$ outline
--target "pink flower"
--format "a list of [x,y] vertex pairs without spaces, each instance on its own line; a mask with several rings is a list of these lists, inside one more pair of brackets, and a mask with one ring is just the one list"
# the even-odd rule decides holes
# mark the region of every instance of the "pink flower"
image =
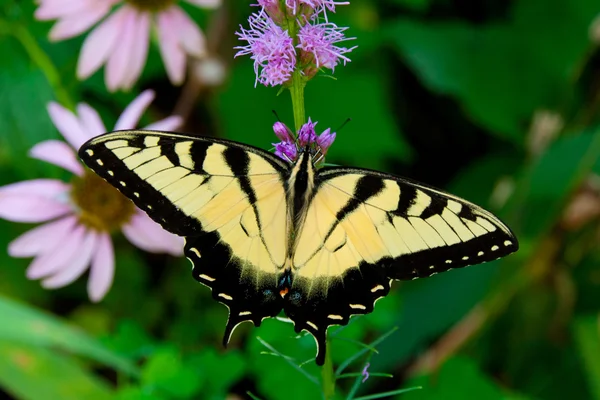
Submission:
[[[175,84],[181,84],[185,75],[187,55],[201,58],[206,52],[204,35],[192,19],[177,5],[175,0],[131,0],[124,2],[120,0],[39,0],[40,4],[35,13],[36,18],[42,20],[58,20],[50,32],[50,39],[58,41],[76,36],[86,31],[110,14],[85,39],[78,63],[77,74],[80,79],[87,78],[105,64],[105,80],[109,90],[130,89],[139,77],[146,62],[152,24],[156,25],[160,52],[170,80]],[[199,7],[214,8],[220,4],[220,0],[186,0]],[[119,7],[111,14],[113,7],[122,3]]]
[[[107,131],[97,112],[86,104],[78,104],[76,114],[55,103],[49,103],[48,110],[52,121],[69,144],[58,140],[48,140],[35,145],[30,152],[31,156],[62,167],[73,173],[74,177],[71,183],[50,179],[38,179],[11,184],[0,188],[0,217],[14,222],[35,223],[46,223],[27,232],[10,243],[7,251],[13,257],[35,257],[27,270],[27,277],[31,279],[42,279],[42,286],[46,288],[58,288],[69,284],[81,276],[89,267],[90,271],[87,289],[91,301],[99,301],[104,297],[112,283],[115,265],[113,249],[110,233],[119,229],[136,246],[149,252],[164,252],[176,255],[182,254],[183,240],[165,231],[111,186],[84,167],[79,161],[74,150],[79,148],[85,141]],[[142,114],[154,97],[153,91],[144,91],[125,110],[116,123],[115,130],[134,128]],[[148,126],[149,129],[172,130],[181,124],[181,117],[172,116]]]
[[251,15],[249,19],[250,30],[246,30],[240,27],[241,31],[236,33],[240,40],[247,41],[249,45],[235,47],[238,51],[235,56],[246,55],[251,54],[254,61],[254,68],[256,76],[255,86],[258,81],[265,86],[275,86],[280,85],[286,82],[290,79],[296,65],[296,52],[294,48],[293,41],[289,34],[280,27],[263,11]]

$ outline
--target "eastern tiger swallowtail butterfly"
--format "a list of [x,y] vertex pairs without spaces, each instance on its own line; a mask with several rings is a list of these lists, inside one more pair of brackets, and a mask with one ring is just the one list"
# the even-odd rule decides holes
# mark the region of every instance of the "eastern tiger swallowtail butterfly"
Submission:
[[314,336],[318,347],[316,361],[320,366],[324,362],[327,328],[331,325],[346,325],[352,315],[372,313],[376,301],[388,294],[392,280],[412,280],[452,269],[497,259],[518,250],[518,242],[508,227],[489,212],[463,199],[419,183],[372,170],[340,167],[315,168],[316,155],[307,148],[301,149],[297,160],[290,164],[263,150],[232,141],[181,134],[146,131],[121,131],[103,135],[89,141],[80,148],[79,155],[90,168],[117,188],[165,229],[185,238],[185,256],[193,263],[193,278],[212,289],[212,297],[230,308],[223,341],[226,346],[234,329],[245,320],[259,326],[263,319],[276,316],[282,311],[293,321],[296,332],[305,330]]

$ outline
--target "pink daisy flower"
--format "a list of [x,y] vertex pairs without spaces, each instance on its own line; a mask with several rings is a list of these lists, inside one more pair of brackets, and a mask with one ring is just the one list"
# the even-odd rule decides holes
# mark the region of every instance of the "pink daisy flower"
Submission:
[[[46,288],[57,288],[65,286],[79,278],[89,267],[90,271],[87,289],[91,301],[100,301],[112,285],[115,265],[114,253],[110,233],[120,229],[129,241],[143,250],[182,255],[183,239],[165,231],[115,189],[81,164],[76,155],[76,151],[85,141],[107,131],[98,113],[86,104],[79,104],[75,114],[56,103],[49,103],[48,110],[52,121],[69,144],[58,140],[48,140],[35,145],[30,152],[31,156],[59,166],[73,173],[75,178],[69,183],[52,179],[38,179],[20,182],[0,187],[0,217],[14,222],[33,223],[46,223],[27,232],[10,243],[7,250],[12,257],[35,257],[26,272],[28,279],[42,279],[42,286]],[[144,91],[125,110],[116,123],[115,130],[134,128],[142,114],[154,98],[153,91]],[[182,122],[180,117],[172,116],[150,125],[147,129],[170,130],[177,128]]]
[[[202,57],[206,52],[205,37],[193,20],[178,5],[176,0],[39,0],[40,5],[35,12],[35,17],[40,20],[58,20],[50,32],[50,39],[57,41],[73,37],[85,32],[108,15],[85,39],[78,62],[77,74],[80,79],[87,78],[105,64],[105,80],[109,90],[130,89],[139,77],[146,62],[152,25],[156,26],[159,48],[169,78],[175,84],[182,84],[185,74],[187,56]],[[220,0],[185,0],[190,3],[200,7],[213,8],[220,4]],[[112,9],[116,4],[120,6],[111,14]]]

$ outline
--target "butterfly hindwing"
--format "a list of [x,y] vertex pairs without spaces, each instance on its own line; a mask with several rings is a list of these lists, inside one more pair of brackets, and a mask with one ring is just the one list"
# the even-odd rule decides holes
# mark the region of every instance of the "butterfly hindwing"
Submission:
[[194,278],[211,288],[215,299],[228,306],[230,313],[224,341],[228,341],[232,331],[240,322],[248,320],[258,325],[264,317],[277,315],[282,307],[282,298],[277,291],[277,276],[285,261],[287,237],[287,213],[284,178],[287,166],[267,152],[234,142],[177,134],[140,131],[125,131],[103,135],[85,144],[80,151],[80,156],[88,166],[131,199],[152,218],[167,230],[186,237],[185,255],[192,261]]
[[315,193],[307,209],[306,219],[297,240],[293,262],[295,279],[290,295],[296,297],[283,307],[299,329],[305,329],[315,336],[319,345],[324,345],[325,331],[329,325],[345,325],[351,315],[371,313],[376,300],[388,294],[392,279],[409,280],[429,276],[451,269],[494,260],[517,250],[518,244],[513,234],[500,220],[484,209],[457,197],[418,183],[374,171],[345,168],[323,168],[318,174]]

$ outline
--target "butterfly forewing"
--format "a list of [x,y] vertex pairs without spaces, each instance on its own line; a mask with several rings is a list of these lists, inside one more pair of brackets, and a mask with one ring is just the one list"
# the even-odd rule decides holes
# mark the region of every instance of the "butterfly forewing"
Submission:
[[249,320],[258,325],[264,317],[277,315],[281,311],[283,301],[277,290],[277,277],[285,262],[287,245],[287,211],[284,179],[288,167],[269,153],[233,142],[175,134],[141,131],[124,131],[104,135],[90,141],[81,148],[80,155],[86,164],[131,199],[154,220],[173,233],[186,237],[185,253],[194,266],[193,277],[211,288],[213,297],[229,307],[230,315],[224,341],[228,341],[232,330],[242,321]]

